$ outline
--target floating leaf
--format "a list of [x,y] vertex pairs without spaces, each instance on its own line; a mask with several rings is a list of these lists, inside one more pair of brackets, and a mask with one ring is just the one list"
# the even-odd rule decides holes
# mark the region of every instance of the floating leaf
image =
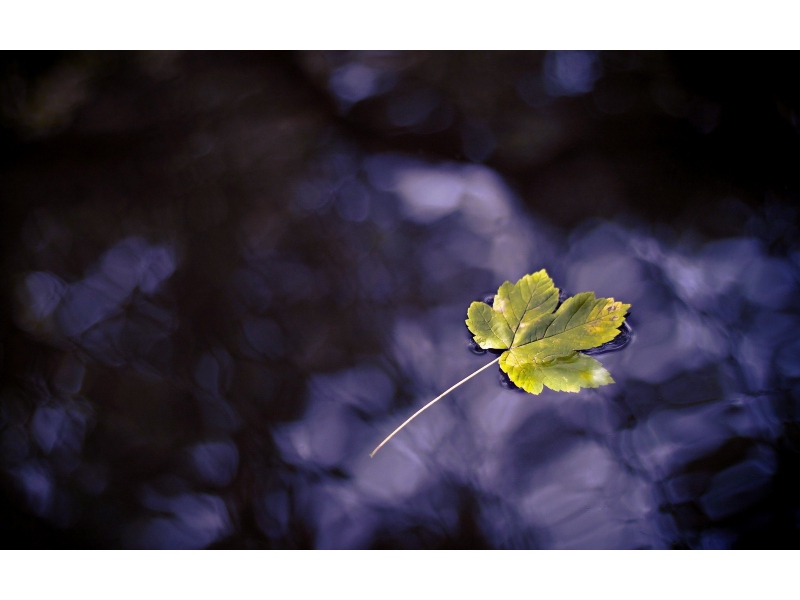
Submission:
[[581,388],[592,387],[613,383],[613,379],[597,360],[579,353],[610,341],[616,337],[630,305],[604,298],[595,298],[594,292],[585,292],[571,297],[555,310],[559,292],[544,269],[531,275],[527,275],[514,284],[507,282],[500,287],[491,307],[481,302],[473,302],[468,309],[467,325],[479,347],[486,349],[505,350],[499,360],[501,368],[516,385],[533,394],[539,394],[545,386],[557,391],[578,392]]
[[594,388],[614,382],[607,370],[595,359],[581,352],[595,348],[613,340],[619,333],[630,305],[616,301],[612,298],[596,298],[593,292],[579,293],[558,305],[559,291],[546,271],[542,270],[523,277],[514,284],[506,282],[500,286],[491,306],[483,302],[473,302],[468,309],[466,324],[478,345],[485,350],[503,350],[498,358],[469,375],[424,406],[402,424],[372,452],[371,457],[408,423],[447,394],[496,362],[515,385],[533,394],[540,394],[545,386],[556,391],[577,392],[583,388]]

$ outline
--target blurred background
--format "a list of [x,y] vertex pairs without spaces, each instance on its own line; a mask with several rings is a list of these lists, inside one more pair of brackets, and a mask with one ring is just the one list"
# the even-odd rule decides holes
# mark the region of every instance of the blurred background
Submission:
[[[1,344],[0,419],[0,544],[7,548],[797,548],[800,544],[800,427],[800,238],[797,233],[800,180],[800,55],[794,53],[554,52],[44,52],[0,53]],[[631,304],[632,343],[599,358],[618,383],[578,393],[523,394],[504,385],[496,367],[477,376],[417,419],[370,460],[368,452],[417,408],[493,358],[472,353],[464,321],[469,303],[543,267],[568,295],[588,290]]]

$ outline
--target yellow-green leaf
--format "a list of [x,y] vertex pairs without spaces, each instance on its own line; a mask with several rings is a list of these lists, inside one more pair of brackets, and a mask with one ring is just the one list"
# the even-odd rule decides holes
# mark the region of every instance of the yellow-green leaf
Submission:
[[578,352],[597,347],[615,338],[630,306],[609,298],[596,298],[593,292],[585,292],[569,298],[556,310],[559,292],[544,269],[531,275],[527,275],[514,284],[507,282],[501,285],[491,307],[482,302],[473,302],[468,310],[467,324],[477,344],[486,349],[507,350],[500,356],[500,366],[515,384],[531,393],[539,394],[545,386],[557,391],[577,392],[582,388],[611,384],[614,380],[598,361]]

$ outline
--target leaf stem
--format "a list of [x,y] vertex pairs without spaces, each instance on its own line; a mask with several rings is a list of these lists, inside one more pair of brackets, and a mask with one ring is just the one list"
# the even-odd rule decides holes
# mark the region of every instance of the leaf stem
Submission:
[[378,451],[383,446],[409,423],[420,414],[445,396],[470,379],[499,361],[500,357],[499,355],[496,359],[477,370],[460,381],[435,398],[416,412],[404,422],[386,438],[370,453],[370,457],[373,457]]

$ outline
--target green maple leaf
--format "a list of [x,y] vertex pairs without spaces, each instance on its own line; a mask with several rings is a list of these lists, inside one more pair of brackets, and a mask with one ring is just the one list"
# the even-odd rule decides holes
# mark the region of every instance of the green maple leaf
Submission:
[[630,306],[609,298],[595,298],[594,292],[585,292],[569,298],[556,310],[559,292],[544,269],[531,275],[526,275],[515,284],[507,282],[500,287],[491,307],[482,302],[473,302],[468,309],[467,325],[479,346],[485,349],[506,350],[499,357],[500,367],[516,385],[533,394],[539,394],[545,386],[557,391],[578,392],[581,388],[594,387],[613,383],[613,379],[597,360],[579,352],[599,346],[615,338]]
[[580,352],[597,347],[616,338],[630,306],[609,298],[596,298],[593,292],[580,293],[566,300],[558,307],[559,290],[544,269],[523,277],[514,284],[506,282],[500,286],[491,306],[483,302],[473,302],[468,309],[467,327],[473,334],[475,342],[485,350],[503,350],[498,358],[469,375],[424,406],[397,428],[372,452],[371,457],[410,421],[453,390],[497,362],[514,384],[532,394],[540,394],[545,386],[556,391],[577,392],[583,388],[594,388],[614,382],[607,370],[595,359]]

